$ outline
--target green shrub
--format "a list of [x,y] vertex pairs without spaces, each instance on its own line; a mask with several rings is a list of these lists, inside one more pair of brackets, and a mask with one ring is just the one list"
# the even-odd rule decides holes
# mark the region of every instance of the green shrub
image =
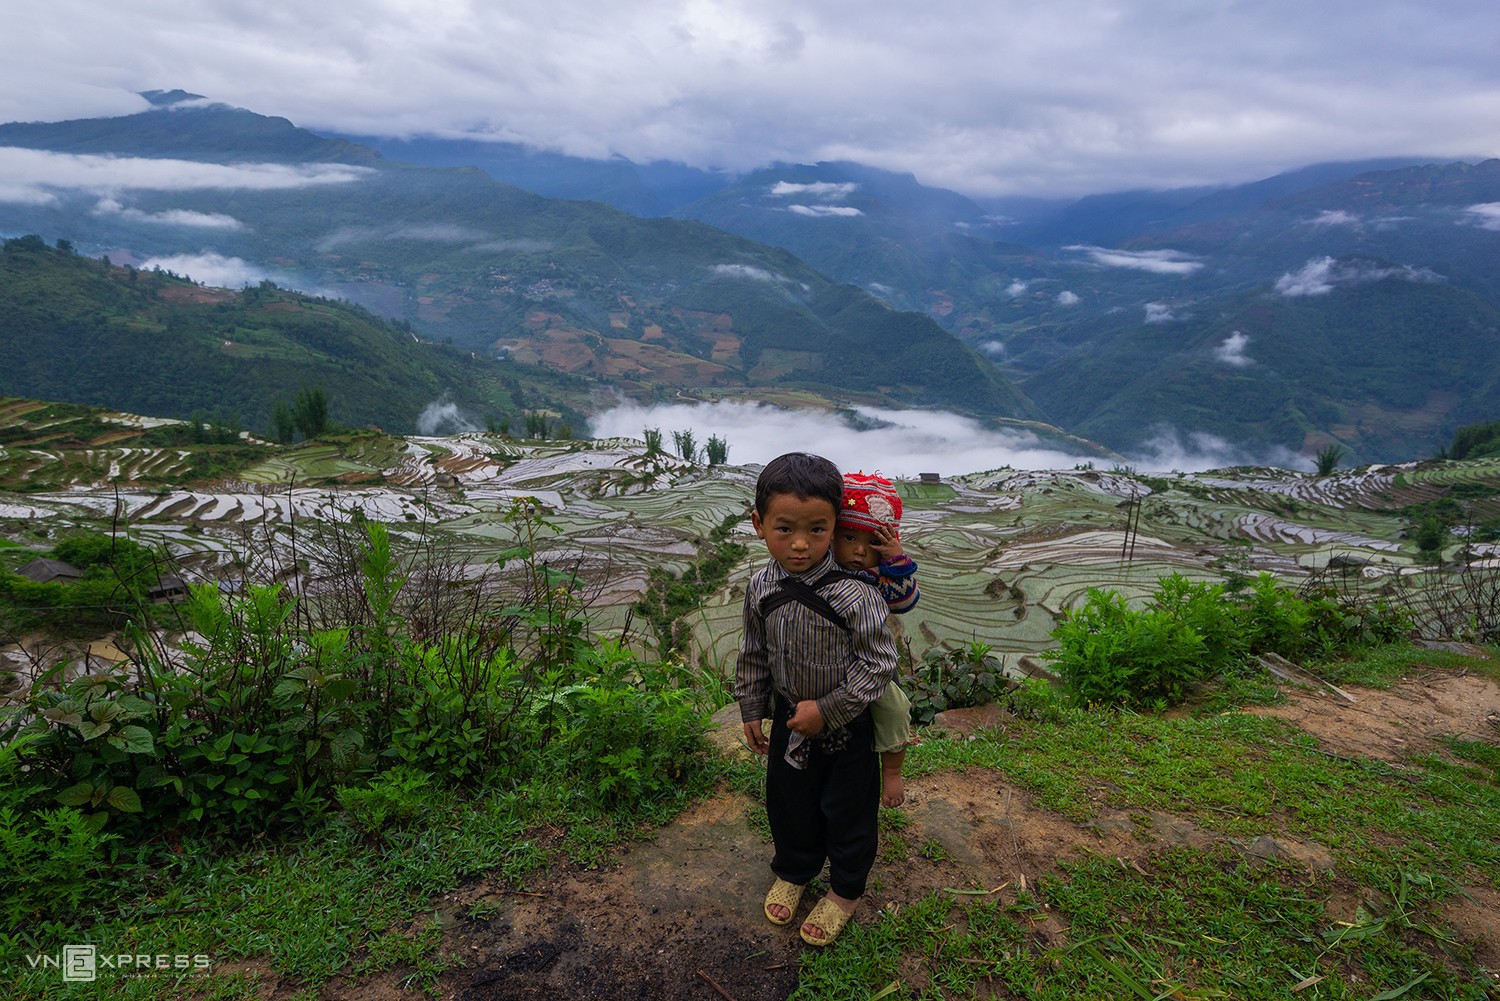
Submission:
[[548,752],[540,759],[543,772],[568,782],[576,799],[610,809],[634,810],[678,797],[707,774],[709,759],[706,754],[707,715],[691,690],[655,687],[644,682],[642,666],[615,644],[603,644],[594,655],[580,663],[597,671],[537,698],[530,718]]
[[100,832],[81,811],[67,806],[22,813],[8,807],[0,807],[0,926],[18,929],[39,919],[67,920],[91,892],[93,876],[105,863],[105,846],[117,836]]
[[434,643],[411,643],[400,651],[405,697],[395,709],[395,721],[388,744],[380,756],[398,761],[451,783],[463,783],[486,771],[505,770],[524,749],[515,731],[517,719],[527,700],[527,688],[515,658],[509,650],[486,652],[474,637],[450,637]]
[[1204,646],[1203,672],[1212,675],[1242,664],[1250,646],[1241,606],[1229,597],[1226,585],[1206,582],[1195,582],[1175,573],[1158,581],[1158,587],[1150,606],[1167,613],[1194,630],[1202,637]]
[[1130,609],[1121,594],[1090,588],[1085,605],[1068,613],[1052,635],[1060,647],[1043,655],[1054,662],[1070,693],[1086,703],[1165,705],[1180,701],[1189,685],[1204,678],[1205,646],[1202,634],[1164,609]]
[[1086,701],[1114,704],[1163,705],[1179,702],[1192,683],[1248,668],[1254,654],[1272,652],[1291,659],[1326,659],[1357,647],[1402,640],[1410,627],[1407,615],[1387,601],[1340,601],[1334,593],[1317,591],[1303,596],[1280,587],[1269,573],[1261,573],[1247,587],[1231,594],[1225,585],[1191,582],[1177,574],[1163,578],[1144,609],[1132,610],[1118,593],[1090,589],[1085,605],[1068,613],[1052,635],[1060,647],[1043,655],[1054,662],[1072,694]]

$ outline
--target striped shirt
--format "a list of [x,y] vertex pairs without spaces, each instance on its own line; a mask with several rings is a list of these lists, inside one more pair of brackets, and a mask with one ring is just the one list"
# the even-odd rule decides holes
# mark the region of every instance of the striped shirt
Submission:
[[743,722],[756,722],[770,717],[773,687],[791,704],[815,699],[828,730],[845,726],[881,695],[897,673],[897,650],[887,625],[888,604],[871,584],[851,579],[835,581],[820,592],[849,625],[849,634],[799,601],[788,602],[761,617],[760,600],[777,589],[780,580],[794,575],[810,583],[837,566],[831,554],[800,576],[791,574],[774,561],[750,577],[744,598],[744,631],[736,671],[735,694],[740,703]]

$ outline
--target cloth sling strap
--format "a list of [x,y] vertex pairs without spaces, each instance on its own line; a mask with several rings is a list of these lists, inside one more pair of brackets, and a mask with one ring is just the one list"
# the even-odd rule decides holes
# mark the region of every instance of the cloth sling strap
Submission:
[[810,584],[797,578],[787,577],[779,582],[778,589],[769,593],[761,599],[759,607],[762,618],[768,616],[771,611],[793,601],[799,602],[837,626],[848,635],[851,631],[845,619],[820,592],[825,586],[840,580],[859,580],[868,582],[867,578],[859,574],[839,569],[828,572]]

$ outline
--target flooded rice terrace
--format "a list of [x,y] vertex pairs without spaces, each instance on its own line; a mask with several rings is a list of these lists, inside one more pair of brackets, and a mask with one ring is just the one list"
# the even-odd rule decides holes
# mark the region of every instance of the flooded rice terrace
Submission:
[[[540,560],[578,571],[589,597],[592,628],[647,653],[654,642],[629,607],[645,593],[652,568],[679,574],[702,554],[715,527],[733,521],[730,539],[748,546],[727,581],[688,618],[691,660],[723,670],[731,667],[738,637],[742,581],[766,559],[747,521],[758,466],[707,465],[648,450],[633,438],[544,443],[487,434],[400,438],[369,431],[283,449],[221,481],[193,480],[185,450],[130,448],[4,450],[7,485],[46,483],[49,489],[0,492],[0,537],[9,540],[8,561],[29,559],[74,525],[121,530],[138,542],[165,550],[189,582],[255,581],[254,566],[280,566],[279,582],[295,593],[328,572],[314,547],[293,548],[316,527],[364,519],[390,524],[398,545],[440,546],[463,578],[492,572],[498,555],[520,542],[523,529],[511,516],[518,499],[533,498],[544,525],[534,539]],[[1203,581],[1265,570],[1294,584],[1337,565],[1354,568],[1357,586],[1378,587],[1418,567],[1402,508],[1442,496],[1455,481],[1500,484],[1500,462],[1374,466],[1326,477],[1259,467],[1151,477],[1124,470],[989,470],[927,482],[903,479],[903,544],[921,566],[922,601],[906,619],[906,635],[917,658],[933,646],[986,643],[1011,666],[1045,649],[1060,615],[1093,588],[1111,588],[1138,598],[1173,571]]]

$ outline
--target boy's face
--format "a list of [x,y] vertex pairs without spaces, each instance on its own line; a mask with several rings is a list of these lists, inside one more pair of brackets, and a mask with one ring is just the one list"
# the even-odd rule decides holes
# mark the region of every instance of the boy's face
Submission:
[[845,570],[866,570],[873,569],[879,565],[880,555],[873,546],[875,535],[870,531],[844,525],[838,525],[835,530],[833,545],[835,562]]
[[804,572],[819,563],[828,552],[833,537],[837,511],[828,500],[819,498],[800,498],[793,494],[774,494],[769,500],[764,518],[757,512],[752,513],[752,522],[758,537],[765,541],[769,554],[785,569],[793,573]]

